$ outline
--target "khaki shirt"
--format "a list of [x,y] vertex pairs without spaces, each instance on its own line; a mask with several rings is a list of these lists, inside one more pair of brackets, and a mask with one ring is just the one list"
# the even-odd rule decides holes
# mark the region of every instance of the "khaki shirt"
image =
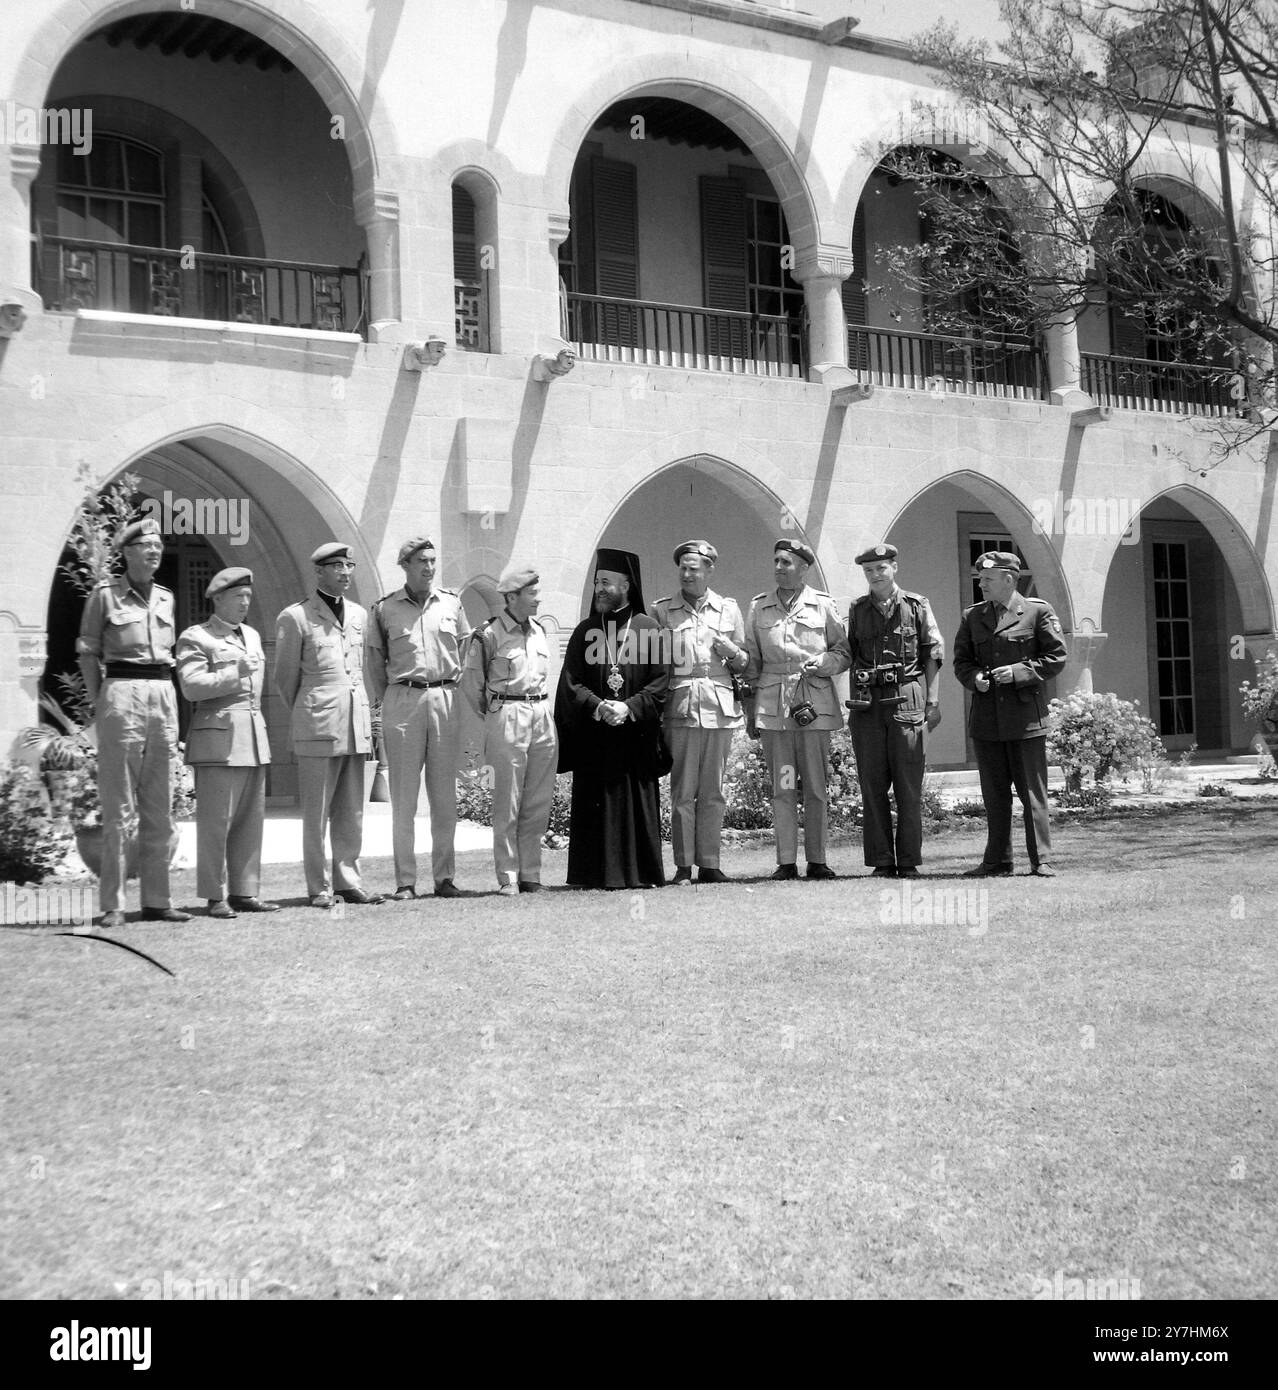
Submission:
[[746,676],[756,687],[757,725],[760,730],[798,729],[787,713],[794,700],[806,698],[814,707],[818,719],[804,727],[814,732],[841,729],[842,717],[832,678],[817,674],[801,676],[803,664],[811,658],[820,658],[845,639],[846,629],[831,595],[804,586],[788,610],[775,591],[758,594],[752,602],[745,635],[750,661]]
[[145,599],[132,587],[126,574],[101,582],[89,595],[82,618],[77,651],[94,656],[104,663],[123,662],[172,665],[175,639],[175,602],[172,590],[153,582],[149,599]]
[[[671,727],[740,728],[745,720],[728,671],[744,672],[749,660],[745,645],[745,627],[737,601],[708,589],[699,608],[695,608],[681,593],[655,601],[650,612],[657,622],[674,633],[670,684],[663,711],[663,721]],[[736,648],[738,655],[729,655],[727,662],[714,653],[713,644],[719,638]]]
[[[242,624],[238,635],[233,627],[214,614],[204,623],[187,628],[179,638],[177,648],[178,679],[183,695],[194,704],[186,745],[186,763],[234,766],[255,766],[270,762],[269,741],[260,707],[266,667],[259,635],[247,624]],[[249,675],[240,674],[239,661],[246,655],[255,663]]]
[[457,592],[436,586],[420,606],[411,599],[405,586],[377,601],[371,613],[366,638],[370,679],[375,696],[380,701],[388,684],[406,681],[457,681],[462,671],[466,645],[472,631]]
[[530,618],[527,631],[506,612],[497,615],[475,633],[466,655],[462,686],[466,699],[481,715],[501,709],[502,697],[548,695],[551,653],[549,636],[537,618]]

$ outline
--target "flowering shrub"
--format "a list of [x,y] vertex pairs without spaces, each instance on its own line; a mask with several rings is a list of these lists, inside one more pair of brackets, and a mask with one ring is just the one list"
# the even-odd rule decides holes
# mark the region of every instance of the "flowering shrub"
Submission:
[[831,829],[853,829],[861,825],[863,811],[856,763],[850,733],[843,729],[832,734],[829,771],[827,780],[828,794],[828,823]]
[[1156,762],[1162,754],[1162,745],[1152,722],[1141,715],[1137,702],[1119,700],[1113,693],[1098,694],[1075,691],[1064,699],[1054,699],[1049,707],[1052,722],[1048,735],[1048,758],[1061,766],[1065,774],[1067,793],[1076,794],[1081,790],[1084,776],[1090,772],[1096,784],[1103,783],[1112,772],[1123,773]]
[[1278,650],[1271,649],[1257,664],[1257,677],[1255,686],[1249,681],[1244,681],[1239,689],[1242,700],[1243,713],[1248,720],[1259,724],[1268,732],[1274,732],[1278,727]]
[[0,881],[39,883],[55,871],[64,860],[70,847],[71,837],[66,822],[50,814],[48,799],[39,775],[29,768],[19,765],[6,765],[0,776]]
[[740,830],[770,829],[772,825],[771,783],[763,754],[761,741],[752,740],[741,730],[734,734],[724,773],[724,791],[726,804],[724,828]]

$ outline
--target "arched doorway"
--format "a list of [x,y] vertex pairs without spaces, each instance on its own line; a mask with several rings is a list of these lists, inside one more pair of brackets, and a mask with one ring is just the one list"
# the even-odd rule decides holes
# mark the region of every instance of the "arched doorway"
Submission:
[[[328,538],[354,539],[359,562],[352,597],[366,606],[383,593],[374,567],[345,508],[324,485],[291,459],[286,470],[263,444],[222,426],[148,449],[118,471],[138,477],[138,502],[161,523],[167,553],[158,579],[175,591],[178,630],[207,616],[204,588],[215,570],[233,565],[247,566],[254,571],[255,587],[248,622],[260,631],[269,669],[263,704],[273,755],[267,795],[288,801],[296,795],[296,779],[289,743],[289,718],[272,685],[275,621],[280,610],[311,592],[314,580],[308,555]],[[59,573],[51,584],[47,623],[48,649],[43,688],[57,696],[59,674],[76,670],[75,646],[83,600]]]
[[[605,525],[595,544],[634,551],[640,558],[644,592],[649,606],[654,599],[675,592],[679,583],[672,550],[682,541],[698,536],[709,540],[720,553],[712,584],[715,591],[736,598],[746,616],[752,596],[772,586],[772,547],[777,536],[791,534],[808,540],[786,506],[770,490],[747,473],[721,459],[700,455],[672,463],[649,476],[625,497]],[[586,611],[593,595],[594,551],[582,558],[585,574],[578,617]],[[825,587],[819,562],[807,581],[815,587]]]

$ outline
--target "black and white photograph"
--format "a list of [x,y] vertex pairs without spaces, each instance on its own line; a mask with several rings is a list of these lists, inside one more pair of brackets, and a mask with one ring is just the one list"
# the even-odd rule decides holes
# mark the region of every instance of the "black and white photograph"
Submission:
[[168,1375],[217,1366],[198,1347],[263,1304],[331,1304],[336,1329],[380,1302],[871,1302],[921,1347],[990,1306],[1065,1371],[1097,1364],[1243,1361],[1257,1304],[1278,1297],[1278,944],[1278,3],[1261,0],[0,0],[0,937],[0,1289],[10,1343],[42,1376],[77,1360]]

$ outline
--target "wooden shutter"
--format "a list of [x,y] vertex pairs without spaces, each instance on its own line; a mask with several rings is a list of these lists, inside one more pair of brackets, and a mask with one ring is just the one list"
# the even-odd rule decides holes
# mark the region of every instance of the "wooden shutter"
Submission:
[[[867,324],[867,298],[864,286],[868,275],[868,254],[865,224],[864,202],[858,204],[854,220],[852,238],[853,272],[842,284],[842,300],[845,322],[848,328]],[[849,366],[855,369],[864,369],[868,364],[868,340],[866,334],[848,335]]]
[[470,285],[479,284],[479,272],[476,242],[476,212],[473,198],[466,189],[455,183],[452,187],[453,251],[455,279]]
[[[750,305],[747,241],[746,189],[741,181],[702,175],[700,180],[702,244],[705,304],[708,309],[749,311]],[[707,351],[713,354],[746,357],[749,335],[744,321],[709,318],[707,325]]]
[[[595,294],[622,299],[637,299],[639,295],[639,271],[636,174],[634,165],[625,162],[596,157],[591,160],[591,199],[592,205]],[[636,311],[630,306],[600,306],[597,341],[634,347],[637,340],[638,321]]]

